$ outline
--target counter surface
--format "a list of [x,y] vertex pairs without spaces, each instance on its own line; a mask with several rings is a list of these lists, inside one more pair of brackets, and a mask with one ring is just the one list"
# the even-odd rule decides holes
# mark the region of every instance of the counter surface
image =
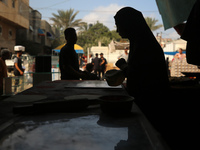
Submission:
[[45,96],[38,101],[43,102],[67,99],[66,97],[73,99],[85,97],[89,96],[91,100],[94,100],[100,96],[109,95],[128,95],[124,88],[122,86],[114,87],[110,87],[103,81],[55,81],[53,82],[44,82],[13,97],[26,97],[24,101],[18,102],[11,102],[10,100],[6,99],[0,103],[1,112],[0,113],[1,120],[0,131],[0,149],[4,149],[15,150],[19,149],[24,150],[36,150],[40,149],[45,150],[45,149],[52,150],[57,149],[62,150],[66,149],[75,150],[109,150],[113,149],[118,150],[152,150],[156,149],[163,150],[168,150],[168,147],[144,116],[137,106],[133,103],[131,114],[120,116],[112,116],[102,113],[98,104],[93,104],[83,111],[77,112],[67,112],[59,113],[55,112],[49,113],[22,115],[14,115],[12,112],[12,108],[20,105],[30,105],[35,101],[26,101],[27,96],[34,97],[34,95]]

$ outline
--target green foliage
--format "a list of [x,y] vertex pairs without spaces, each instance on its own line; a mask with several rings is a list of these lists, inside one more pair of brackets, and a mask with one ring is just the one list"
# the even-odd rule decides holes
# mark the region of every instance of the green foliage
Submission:
[[119,41],[118,42],[122,40],[121,36],[114,30],[113,30],[111,31],[110,31],[112,39],[115,41]]
[[97,46],[99,41],[100,43],[101,41],[102,46],[108,46],[108,44],[112,41],[110,40],[115,40],[119,41],[122,39],[116,31],[110,31],[108,27],[107,27],[101,23],[97,21],[97,23],[93,24],[85,25],[84,30],[80,31],[80,33],[78,35],[78,39],[77,44],[81,45],[85,50],[88,47]]
[[157,19],[148,17],[145,17],[145,20],[147,24],[151,30],[152,31],[154,31],[162,27],[164,25],[161,24],[157,25],[155,24],[159,21]]
[[63,32],[66,28],[71,27],[79,27],[83,25],[85,23],[80,19],[76,19],[75,21],[75,18],[79,12],[79,11],[74,12],[74,9],[70,9],[65,11],[63,10],[58,10],[58,14],[53,13],[52,15],[55,16],[49,19],[51,20],[55,23],[53,23],[55,27],[56,27],[62,30]]
[[53,21],[53,27],[60,31],[60,37],[56,37],[54,41],[52,43],[52,47],[54,47],[54,48],[64,43],[65,43],[64,34],[64,30],[69,27],[80,28],[86,24],[84,21],[83,23],[81,19],[75,19],[77,15],[80,12],[78,11],[74,12],[74,9],[70,9],[65,11],[63,10],[58,10],[58,14],[52,13],[53,17],[49,19]]

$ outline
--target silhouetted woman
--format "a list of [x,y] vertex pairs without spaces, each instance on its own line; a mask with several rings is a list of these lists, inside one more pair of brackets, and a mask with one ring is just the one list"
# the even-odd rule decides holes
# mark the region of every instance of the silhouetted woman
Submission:
[[[118,11],[114,18],[117,26],[117,31],[122,38],[128,38],[130,41],[130,47],[129,60],[127,65],[123,59],[118,60],[116,64],[118,67],[125,71],[127,78],[127,89],[130,95],[134,96],[136,98],[142,98],[148,96],[151,100],[152,96],[161,95],[169,88],[168,82],[168,78],[164,55],[163,51],[153,34],[146,23],[142,13],[134,9],[129,7],[125,7]],[[149,93],[151,95],[145,95]]]
[[127,77],[127,90],[130,95],[134,97],[136,103],[144,113],[151,122],[157,129],[162,128],[163,122],[159,118],[161,114],[164,118],[164,114],[165,115],[166,97],[165,93],[167,93],[169,88],[169,84],[166,65],[163,51],[147,24],[141,12],[129,7],[125,7],[118,11],[114,17],[117,28],[117,31],[122,38],[128,38],[130,41],[130,50],[129,54],[128,63],[126,63],[124,59],[121,59],[116,62],[116,64],[120,69],[124,71],[124,72]]
[[[128,61],[128,65],[123,59],[118,60],[116,64],[120,69],[122,69],[127,77],[127,89],[130,95],[134,96],[137,104],[141,109],[149,120],[160,133],[161,133],[172,149],[196,149],[195,146],[199,145],[195,138],[195,134],[198,135],[197,131],[199,124],[197,126],[197,116],[192,109],[187,109],[191,107],[194,108],[192,105],[185,100],[181,100],[181,103],[177,103],[177,99],[172,99],[173,97],[168,97],[169,93],[169,84],[166,66],[162,49],[157,41],[146,23],[142,13],[134,9],[129,7],[125,7],[118,11],[114,18],[115,18],[117,28],[117,32],[119,33],[122,38],[128,38],[130,41],[130,49]],[[187,105],[183,104],[187,102]]]

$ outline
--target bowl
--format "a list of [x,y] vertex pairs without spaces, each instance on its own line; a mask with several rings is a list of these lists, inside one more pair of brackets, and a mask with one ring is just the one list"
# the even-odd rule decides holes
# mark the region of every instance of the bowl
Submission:
[[105,73],[104,78],[104,80],[105,78],[109,86],[117,86],[122,84],[125,79],[125,78],[124,74],[122,70],[118,70],[114,69],[113,70],[109,70]]
[[134,98],[130,96],[118,95],[109,95],[107,96],[103,96],[99,98],[100,102],[101,110],[103,113],[110,114],[114,114],[112,115],[118,114],[116,115],[130,113],[132,108],[132,105]]

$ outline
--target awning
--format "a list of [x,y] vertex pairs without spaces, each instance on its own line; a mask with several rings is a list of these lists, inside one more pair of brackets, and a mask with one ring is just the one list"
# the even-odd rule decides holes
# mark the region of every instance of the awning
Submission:
[[[82,54],[85,52],[83,50],[74,50],[77,52],[75,53]],[[58,53],[60,53],[60,50],[52,50]]]
[[181,23],[182,23],[187,20],[189,15],[196,0],[156,0],[157,6],[162,17],[163,23],[165,30],[175,26]]
[[54,36],[49,32],[46,33],[46,34],[49,39],[54,39]]
[[60,50],[53,49],[54,52],[60,53]]
[[[76,44],[75,43],[74,48],[76,52],[76,53],[81,54],[85,53],[84,52],[83,49],[80,45]],[[63,44],[59,46],[52,50],[58,53],[60,53],[61,48],[66,44]]]
[[43,30],[39,28],[38,29],[38,35],[43,36],[45,36],[45,34]]
[[[178,53],[179,52],[164,52],[165,55],[174,55]],[[181,52],[184,54],[187,52],[185,51]]]

